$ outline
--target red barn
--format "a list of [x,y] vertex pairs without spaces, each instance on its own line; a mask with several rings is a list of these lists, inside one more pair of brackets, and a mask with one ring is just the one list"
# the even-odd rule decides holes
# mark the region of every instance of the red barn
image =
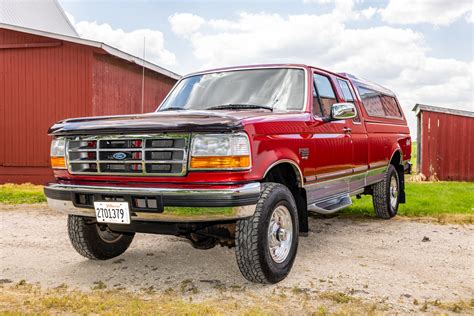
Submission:
[[416,114],[417,118],[417,171],[428,177],[435,173],[440,180],[457,181],[474,181],[474,112],[436,107],[427,105],[417,104],[413,110]]
[[49,154],[50,139],[47,135],[47,130],[54,122],[64,118],[88,116],[138,113],[154,111],[156,107],[163,99],[179,77],[177,74],[104,44],[71,36],[56,34],[29,28],[0,23],[0,183],[11,182],[17,183],[28,182],[41,184],[51,180],[52,174],[50,169]]

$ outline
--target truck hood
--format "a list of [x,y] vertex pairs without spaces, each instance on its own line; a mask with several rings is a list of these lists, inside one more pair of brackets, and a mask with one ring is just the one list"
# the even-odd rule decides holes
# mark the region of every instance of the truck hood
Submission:
[[116,134],[142,132],[227,132],[241,130],[243,129],[242,120],[245,118],[268,115],[272,113],[264,110],[258,110],[256,111],[178,111],[157,112],[133,115],[108,116],[77,118],[63,120],[56,123],[49,129],[48,133],[53,136],[70,135],[105,134]]

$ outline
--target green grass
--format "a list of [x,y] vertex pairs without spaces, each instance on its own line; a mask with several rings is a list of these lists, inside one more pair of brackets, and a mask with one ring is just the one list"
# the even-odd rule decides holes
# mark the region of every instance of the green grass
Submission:
[[417,150],[417,145],[416,141],[413,141],[412,144],[411,157],[410,161],[412,165],[412,174],[416,174],[416,168]]
[[43,186],[28,184],[17,185],[13,184],[5,184],[0,186],[0,203],[7,204],[28,204],[44,202],[47,200],[43,193]]
[[[470,215],[474,215],[474,183],[470,182],[435,182],[431,183],[423,182],[406,182],[406,204],[400,204],[398,214],[404,216],[426,216],[437,217],[443,215],[463,214]],[[354,205],[343,211],[343,214],[369,216],[375,216],[373,209],[372,200],[371,196],[363,196],[358,200],[354,200]]]

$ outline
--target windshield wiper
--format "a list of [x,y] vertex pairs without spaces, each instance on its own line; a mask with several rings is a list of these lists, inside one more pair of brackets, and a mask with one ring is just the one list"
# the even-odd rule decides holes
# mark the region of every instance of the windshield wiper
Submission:
[[225,104],[214,106],[205,109],[208,110],[215,110],[234,109],[266,109],[272,111],[273,111],[273,108],[268,106],[259,105],[253,104],[237,104],[231,103],[229,104]]
[[187,110],[181,107],[169,107],[167,108],[158,110],[161,111],[167,111],[182,110]]

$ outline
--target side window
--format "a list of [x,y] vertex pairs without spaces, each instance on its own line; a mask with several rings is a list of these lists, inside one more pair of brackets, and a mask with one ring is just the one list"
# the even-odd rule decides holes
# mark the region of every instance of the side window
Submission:
[[359,93],[361,97],[362,102],[369,116],[374,116],[383,117],[385,116],[385,112],[382,105],[382,101],[378,92],[368,89],[362,87],[358,87]]
[[321,102],[319,102],[319,97],[317,92],[316,91],[316,86],[313,81],[313,114],[317,116],[322,117],[323,115],[323,113],[321,109]]
[[392,118],[401,118],[402,116],[400,109],[397,102],[394,97],[390,96],[384,95],[376,91],[362,87],[358,87],[362,102],[369,116],[383,117]]
[[399,107],[394,97],[384,95],[384,96],[380,97],[382,98],[382,102],[386,116],[391,117],[398,117],[398,118],[402,117],[402,115]]
[[313,81],[313,114],[319,117],[323,117],[322,112],[322,108],[319,96],[317,92],[317,87],[316,89],[315,81]]
[[[315,98],[319,102],[314,102],[314,112],[317,116],[320,112],[322,117],[329,117],[330,115],[331,106],[337,102],[335,94],[328,77],[314,73],[313,77],[316,95]],[[316,109],[319,105],[319,111]]]
[[[342,91],[343,95],[345,101],[348,102],[354,103],[354,97],[347,81],[338,79],[338,83]],[[360,117],[358,113],[357,116],[352,120],[355,122],[360,122]]]
[[343,96],[346,102],[353,102],[354,100],[354,98],[350,89],[347,81],[342,80],[338,79],[338,83],[343,93]]

